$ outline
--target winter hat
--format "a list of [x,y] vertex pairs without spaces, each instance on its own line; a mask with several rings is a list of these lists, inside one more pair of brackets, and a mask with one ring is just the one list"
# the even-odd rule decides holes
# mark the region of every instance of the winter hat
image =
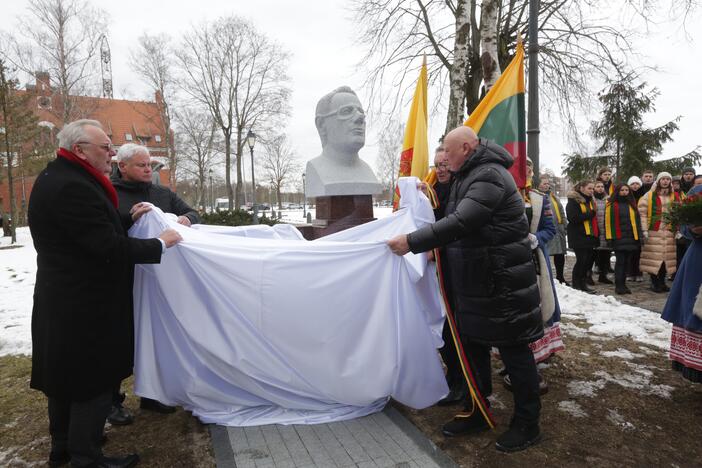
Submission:
[[627,182],[627,185],[631,186],[631,184],[636,183],[638,183],[640,186],[643,185],[641,179],[637,176],[633,176],[629,178]]
[[694,174],[696,173],[696,170],[692,167],[685,167],[682,172],[682,174],[684,174],[688,172],[690,172]]
[[672,180],[672,175],[668,172],[664,172],[666,171],[658,173],[658,174],[656,178],[656,184],[661,178],[666,177]]

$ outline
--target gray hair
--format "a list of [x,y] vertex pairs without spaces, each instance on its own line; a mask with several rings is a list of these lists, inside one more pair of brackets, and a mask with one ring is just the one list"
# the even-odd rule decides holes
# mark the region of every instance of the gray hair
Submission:
[[151,156],[148,150],[145,146],[129,143],[121,146],[118,151],[116,157],[117,162],[125,162],[133,158],[136,154],[144,153],[148,156]]
[[65,125],[57,135],[59,142],[59,147],[71,151],[74,145],[87,137],[84,127],[89,126],[93,126],[103,130],[102,125],[97,120],[84,119],[80,119]]

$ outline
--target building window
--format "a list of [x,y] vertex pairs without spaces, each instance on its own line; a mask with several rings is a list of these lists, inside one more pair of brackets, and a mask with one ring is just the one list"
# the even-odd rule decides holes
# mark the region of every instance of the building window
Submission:
[[125,140],[127,141],[131,141],[129,142],[133,141],[133,138],[131,134],[130,133],[126,133],[125,136]]
[[161,142],[161,136],[159,135],[155,135],[154,137],[156,142],[160,142],[159,143]]
[[51,99],[48,97],[44,96],[40,96],[38,97],[37,98],[37,104],[38,108],[43,109],[51,109]]

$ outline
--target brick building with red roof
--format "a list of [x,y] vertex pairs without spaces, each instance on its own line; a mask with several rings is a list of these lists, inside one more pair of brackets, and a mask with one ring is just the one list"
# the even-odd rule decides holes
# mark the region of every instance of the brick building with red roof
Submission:
[[[110,138],[116,150],[126,143],[140,144],[148,148],[155,165],[162,166],[158,174],[158,182],[162,185],[169,186],[170,170],[169,170],[167,141],[160,109],[163,104],[160,94],[156,92],[154,102],[135,101],[86,96],[71,96],[70,120],[85,118],[99,121]],[[39,125],[45,129],[46,137],[56,142],[56,136],[64,121],[64,106],[60,95],[51,87],[48,72],[36,72],[36,84],[28,86],[17,93],[30,93],[33,97],[30,102],[39,121]],[[14,187],[17,209],[21,211],[20,200],[26,201],[34,182],[35,174],[26,174],[22,176],[14,173]],[[3,177],[0,187],[0,198],[3,212],[9,211],[9,199],[7,178]]]

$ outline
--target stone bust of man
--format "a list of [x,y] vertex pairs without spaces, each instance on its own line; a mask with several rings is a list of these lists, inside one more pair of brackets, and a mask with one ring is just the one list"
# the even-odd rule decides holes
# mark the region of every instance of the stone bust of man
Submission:
[[366,120],[364,111],[356,94],[349,86],[342,86],[321,98],[316,107],[315,124],[321,139],[322,149],[321,155],[309,161],[306,167],[306,196],[313,197],[347,195],[367,195],[379,193],[383,190],[370,166],[359,157],[358,153],[365,143]]

